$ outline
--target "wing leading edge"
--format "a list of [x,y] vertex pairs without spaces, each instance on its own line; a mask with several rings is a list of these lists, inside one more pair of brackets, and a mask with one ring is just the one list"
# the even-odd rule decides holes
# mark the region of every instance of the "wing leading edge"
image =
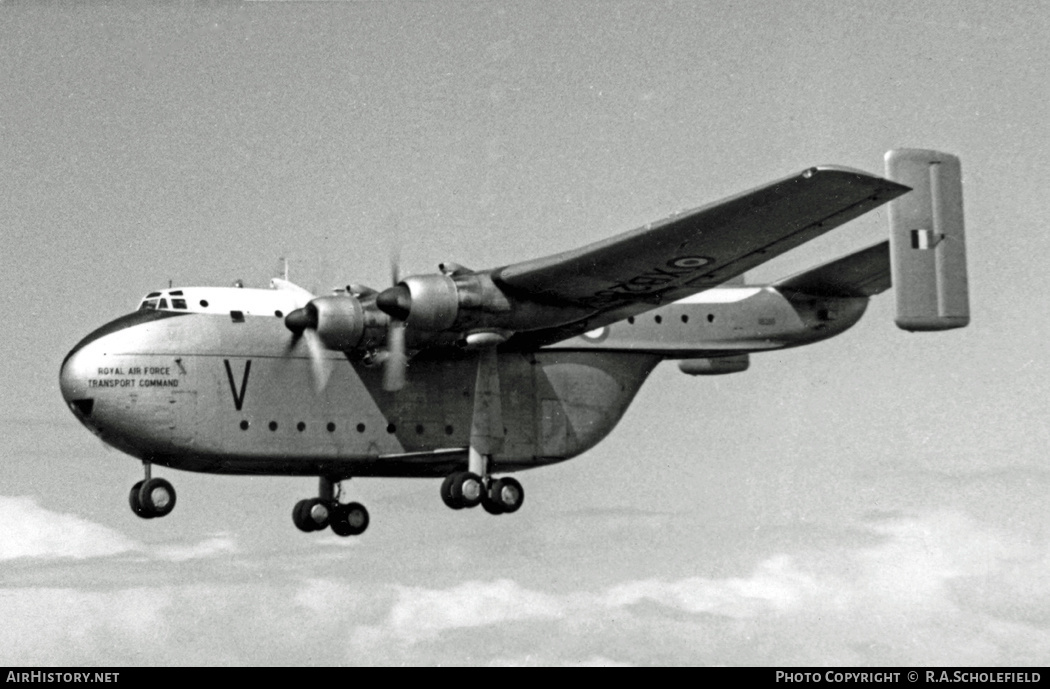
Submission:
[[492,278],[503,291],[516,297],[549,304],[582,308],[594,314],[582,321],[526,335],[531,342],[548,344],[714,287],[853,219],[909,191],[909,187],[859,171],[838,167],[816,167],[758,188],[574,250],[493,270]]

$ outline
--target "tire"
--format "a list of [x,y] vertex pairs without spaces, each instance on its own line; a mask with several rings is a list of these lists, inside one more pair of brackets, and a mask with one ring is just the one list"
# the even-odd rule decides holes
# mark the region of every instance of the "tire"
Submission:
[[350,529],[349,535],[354,536],[362,534],[367,528],[370,522],[369,514],[366,508],[359,503],[353,502],[341,507],[346,513],[346,521]]
[[451,474],[442,481],[440,492],[442,500],[446,506],[454,510],[458,510],[463,508],[463,505],[458,502],[452,495],[452,485],[457,475],[458,474]]
[[129,495],[129,504],[134,514],[143,519],[149,519],[155,515],[145,512],[139,499],[140,490],[144,482],[145,481],[138,481],[131,489]]
[[[306,505],[303,511],[304,523],[309,526],[311,531],[319,531],[327,528],[330,522],[332,510],[330,505],[320,498],[314,498],[306,501]],[[323,517],[318,520],[318,508],[323,509]]]
[[505,477],[492,482],[490,486],[489,494],[492,501],[497,503],[501,506],[504,513],[514,513],[522,506],[524,499],[524,492],[521,485],[516,479],[509,477]]
[[301,532],[310,532],[314,530],[307,521],[306,505],[310,501],[304,499],[296,503],[293,509],[292,518],[294,524]]
[[143,511],[153,517],[164,517],[174,509],[177,497],[173,486],[163,478],[152,478],[141,485],[138,495],[139,502]]
[[459,473],[454,475],[451,485],[450,490],[452,497],[455,500],[465,508],[472,508],[477,506],[481,501],[485,489],[480,477],[468,471]]
[[358,503],[336,504],[332,509],[330,520],[330,525],[334,533],[342,537],[359,535],[365,531],[369,523],[369,515],[364,506]]
[[490,484],[489,490],[486,490],[482,498],[481,505],[486,512],[493,515],[500,515],[504,513],[503,505],[498,502],[498,498],[494,497],[494,493],[493,488],[497,485],[495,481]]

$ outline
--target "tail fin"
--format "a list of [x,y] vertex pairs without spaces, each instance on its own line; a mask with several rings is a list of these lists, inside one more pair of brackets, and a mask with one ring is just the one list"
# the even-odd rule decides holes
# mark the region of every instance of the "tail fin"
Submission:
[[931,150],[899,149],[889,151],[885,157],[886,175],[890,180],[912,187],[912,191],[890,202],[889,207],[891,260],[897,307],[896,323],[900,328],[911,331],[943,330],[964,327],[969,323],[969,307],[966,265],[960,160],[956,156]]

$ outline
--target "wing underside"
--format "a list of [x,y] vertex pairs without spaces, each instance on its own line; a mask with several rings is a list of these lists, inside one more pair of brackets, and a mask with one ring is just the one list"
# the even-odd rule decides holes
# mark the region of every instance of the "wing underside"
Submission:
[[551,343],[714,287],[861,215],[909,191],[909,187],[859,171],[836,167],[818,167],[706,206],[695,209],[582,248],[531,261],[515,264],[493,271],[492,278],[506,293],[531,301],[585,309],[591,316],[574,323],[522,334],[516,339],[534,344]]
[[889,244],[888,240],[776,282],[772,286],[787,296],[804,295],[823,297],[872,297],[892,287]]

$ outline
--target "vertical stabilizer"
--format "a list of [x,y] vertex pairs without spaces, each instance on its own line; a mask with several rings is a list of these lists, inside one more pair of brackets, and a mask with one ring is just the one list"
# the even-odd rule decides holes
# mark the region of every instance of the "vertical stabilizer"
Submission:
[[933,331],[964,327],[969,323],[969,305],[964,233],[961,169],[959,157],[931,150],[898,149],[889,151],[885,157],[886,176],[891,180],[912,187],[912,191],[890,202],[889,209],[892,276],[897,306],[896,322],[899,328],[911,331]]

